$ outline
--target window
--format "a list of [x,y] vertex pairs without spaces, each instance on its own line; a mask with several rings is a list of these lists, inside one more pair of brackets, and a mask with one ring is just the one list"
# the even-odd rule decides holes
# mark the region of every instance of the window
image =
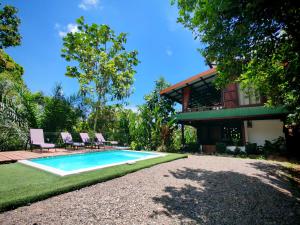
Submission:
[[246,89],[242,89],[240,85],[241,84],[238,84],[239,98],[239,104],[241,105],[245,105],[260,104],[261,102],[260,95],[257,90],[256,90],[252,87],[250,87]]

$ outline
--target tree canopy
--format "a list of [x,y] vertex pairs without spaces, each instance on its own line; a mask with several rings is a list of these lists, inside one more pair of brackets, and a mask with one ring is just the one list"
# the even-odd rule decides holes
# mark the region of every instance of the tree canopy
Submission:
[[0,13],[0,75],[19,83],[23,82],[21,78],[23,74],[23,68],[14,61],[4,50],[4,48],[16,46],[20,45],[21,41],[21,36],[19,30],[20,20],[17,15],[18,10],[12,6],[6,5],[2,8],[0,2],[0,8],[1,6]]
[[45,131],[54,132],[59,132],[65,130],[70,131],[74,131],[75,127],[79,122],[79,120],[83,115],[82,110],[77,106],[76,101],[78,96],[74,95],[67,98],[63,93],[63,89],[61,84],[57,84],[53,90],[53,96],[44,98],[44,103],[43,112],[41,120],[41,126]]
[[99,110],[105,105],[107,101],[121,100],[127,97],[131,94],[135,71],[134,68],[139,62],[137,58],[137,51],[126,51],[125,45],[127,41],[127,34],[123,33],[116,35],[114,31],[107,25],[103,25],[93,24],[89,25],[84,23],[84,18],[80,17],[77,21],[78,28],[78,32],[72,33],[68,33],[66,37],[64,37],[63,42],[62,57],[69,61],[73,61],[72,67],[68,65],[66,75],[78,79],[82,93],[90,98],[95,114],[94,131],[96,128]]
[[143,105],[139,106],[139,117],[136,121],[136,129],[138,137],[137,138],[137,143],[149,149],[156,149],[160,146],[169,144],[171,141],[171,134],[174,123],[174,114],[175,116],[174,102],[167,98],[163,97],[159,94],[161,90],[166,88],[171,85],[161,76],[159,79],[155,81],[155,86],[152,92],[144,96],[145,102]]
[[[16,46],[20,45],[21,40],[21,36],[18,29],[20,24],[20,20],[17,15],[18,10],[15,7],[7,5],[0,9],[0,49],[7,48],[7,47]],[[1,2],[0,5],[1,7]]]
[[300,75],[299,65],[300,19],[300,2],[296,0],[283,1],[279,0],[275,0],[271,2],[266,0],[252,1],[236,0],[173,0],[172,3],[177,5],[179,9],[179,16],[178,21],[194,33],[195,38],[200,39],[204,46],[200,51],[207,61],[216,63],[219,74],[216,83],[220,88],[233,81],[240,82],[243,87],[254,86],[263,95],[267,97],[268,101],[268,105],[275,105],[282,104],[288,107],[291,111],[290,120],[300,122]]

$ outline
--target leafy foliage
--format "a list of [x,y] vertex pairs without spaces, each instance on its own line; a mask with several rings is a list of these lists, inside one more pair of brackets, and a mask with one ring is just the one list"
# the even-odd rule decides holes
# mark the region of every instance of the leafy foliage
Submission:
[[300,99],[299,55],[300,19],[300,1],[286,1],[276,0],[271,3],[265,0],[257,1],[213,0],[209,1],[201,0],[172,0],[173,4],[177,3],[179,10],[179,16],[178,21],[193,32],[195,37],[201,40],[204,44],[204,48],[200,50],[203,56],[210,62],[216,62],[219,75],[216,83],[220,88],[233,81],[241,82],[243,87],[255,86],[260,93],[268,98],[268,105],[275,105],[282,104],[286,106],[293,112],[290,116],[290,121],[300,121],[300,109],[299,105]]
[[245,152],[249,155],[253,154],[257,154],[259,153],[258,148],[256,143],[246,143],[245,148]]
[[12,6],[7,5],[0,9],[0,49],[7,48],[7,47],[16,46],[20,45],[21,40],[21,36],[18,30],[20,23],[20,19],[16,16],[17,12],[18,12],[16,8]]
[[0,74],[0,149],[5,150],[14,148],[18,148],[24,146],[27,140],[28,122],[24,117],[23,109],[21,102],[21,98],[20,94],[16,90],[16,85],[11,80],[7,79]]
[[62,57],[69,61],[74,61],[73,67],[68,65],[66,75],[70,77],[77,78],[80,84],[81,92],[85,95],[90,97],[90,101],[94,112],[94,131],[97,127],[97,121],[99,117],[99,112],[106,104],[107,100],[121,100],[129,96],[131,92],[131,85],[132,85],[135,72],[134,67],[138,65],[137,51],[133,51],[129,52],[125,50],[125,45],[127,41],[127,34],[123,33],[116,35],[114,31],[107,25],[101,25],[95,24],[89,25],[84,23],[84,18],[80,17],[77,21],[78,28],[78,32],[72,33],[68,33],[64,40],[64,46],[62,50]]
[[23,68],[14,61],[3,49],[4,48],[12,46],[16,46],[20,44],[21,37],[18,31],[18,27],[20,23],[20,19],[16,16],[17,10],[11,6],[4,6],[0,11],[0,150],[16,149],[24,146],[27,142],[29,122],[26,117],[25,108],[23,104],[23,95],[27,90],[22,79],[23,72]]
[[132,141],[130,146],[135,149],[140,149],[144,148],[150,150],[157,150],[158,148],[162,151],[168,150],[169,152],[173,147],[173,133],[176,128],[176,125],[174,119],[175,110],[174,109],[174,103],[170,100],[160,96],[159,92],[170,85],[162,77],[155,81],[155,86],[153,91],[149,94],[144,97],[145,101],[146,101],[144,105],[139,106],[139,112],[136,114],[132,114],[130,120],[130,132]]
[[271,155],[285,155],[287,152],[285,139],[282,137],[280,137],[272,141],[270,141],[266,140],[264,146],[262,147],[262,151],[266,156]]
[[9,55],[4,52],[4,50],[0,49],[0,76],[5,77],[8,79],[10,79],[18,83],[23,83],[22,76],[24,71],[22,67],[15,62]]
[[45,97],[44,102],[45,100],[44,111],[41,120],[41,126],[45,131],[52,132],[60,132],[65,130],[70,132],[74,130],[76,125],[79,121],[79,119],[84,115],[81,109],[75,105],[76,101],[76,96],[72,96],[68,98],[64,96],[62,86],[58,83],[54,88],[52,97]]

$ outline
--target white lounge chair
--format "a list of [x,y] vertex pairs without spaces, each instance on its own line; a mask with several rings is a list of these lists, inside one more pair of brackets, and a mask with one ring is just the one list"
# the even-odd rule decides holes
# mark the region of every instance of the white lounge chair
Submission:
[[103,133],[96,133],[95,135],[98,142],[100,142],[104,144],[107,143],[113,145],[118,145],[118,142],[116,141],[106,141],[102,134]]
[[73,142],[73,140],[71,134],[68,132],[61,132],[61,136],[63,141],[66,146],[68,145],[73,147],[74,148],[84,147],[85,145],[84,143],[80,142]]
[[44,136],[43,129],[30,129],[30,146],[38,146],[42,151],[42,149],[46,149],[55,148],[55,144],[49,143],[45,143],[44,138]]
[[94,146],[98,148],[101,146],[104,146],[104,143],[96,141],[97,142],[92,141],[89,136],[88,133],[80,133],[80,136],[82,140],[85,145],[88,145],[92,147]]

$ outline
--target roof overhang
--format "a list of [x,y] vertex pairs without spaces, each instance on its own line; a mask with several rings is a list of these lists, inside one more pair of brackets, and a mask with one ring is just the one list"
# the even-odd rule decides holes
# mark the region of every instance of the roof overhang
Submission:
[[245,107],[225,109],[196,112],[177,113],[176,118],[179,121],[211,121],[215,120],[236,119],[247,119],[251,120],[256,119],[279,118],[281,118],[286,115],[288,114],[288,110],[282,106],[274,107],[257,106],[255,107]]
[[197,93],[204,93],[209,94],[209,91],[206,90],[212,86],[212,82],[215,78],[217,72],[215,68],[213,68],[208,70],[191,77],[185,80],[175,84],[165,89],[163,89],[160,93],[160,95],[165,96],[171,99],[176,102],[181,103],[183,103],[182,102],[183,95],[182,95],[184,87],[190,87],[195,90],[196,90]]

